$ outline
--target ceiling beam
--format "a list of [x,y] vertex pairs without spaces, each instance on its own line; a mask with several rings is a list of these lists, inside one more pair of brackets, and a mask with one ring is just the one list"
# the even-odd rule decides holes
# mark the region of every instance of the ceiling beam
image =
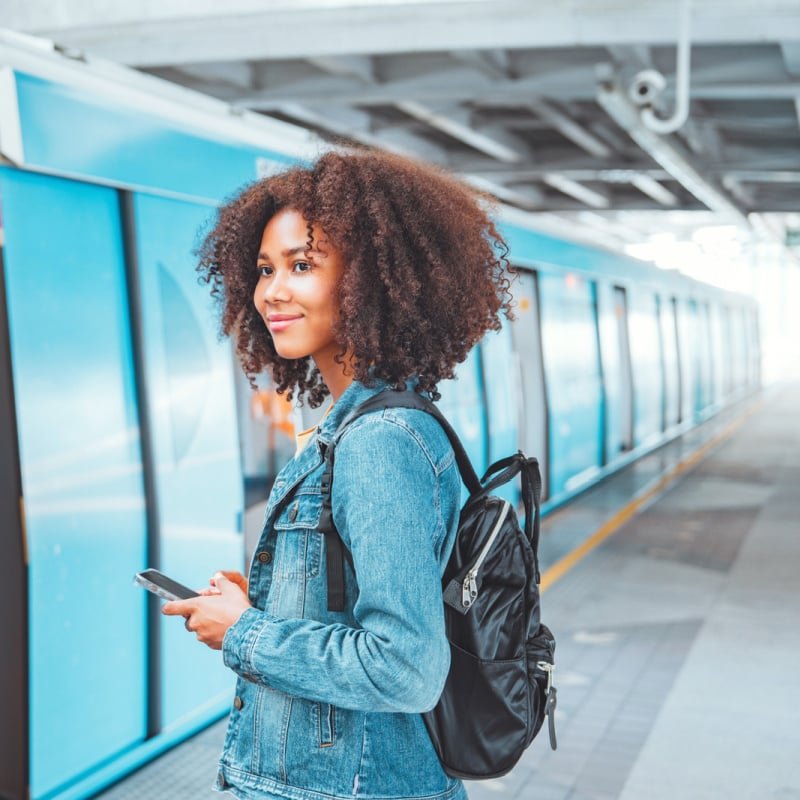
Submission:
[[609,208],[611,204],[608,194],[585,186],[578,182],[557,173],[548,173],[543,176],[543,181],[556,190],[568,195],[593,208]]
[[566,114],[556,108],[553,104],[543,100],[531,100],[526,105],[540,118],[546,121],[566,138],[573,142],[587,152],[599,158],[607,159],[613,155],[610,147]]
[[664,187],[657,181],[649,176],[642,174],[634,176],[631,180],[631,184],[648,196],[665,206],[674,206],[678,205],[678,198],[671,192]]
[[480,130],[473,128],[470,122],[470,111],[456,106],[434,108],[414,101],[401,101],[395,104],[396,108],[465,144],[481,151],[491,157],[506,163],[518,163],[530,159],[531,155],[530,149],[520,137],[499,128],[490,134],[487,128]]
[[[209,0],[189,4],[183,0],[129,0],[124,4],[85,0],[54,8],[48,3],[14,3],[4,12],[4,26],[49,37],[66,45],[130,65],[149,66],[223,60],[305,58],[336,55],[515,48],[557,48],[639,44],[674,45],[675,4],[665,0],[644,3],[625,0],[614,3],[548,3],[525,0],[433,0],[410,3],[362,0],[335,5],[305,0],[271,2],[268,8],[251,0],[227,0],[223,8]],[[709,43],[800,41],[796,4],[771,0],[707,0],[694,6],[692,25],[692,42]]]
[[281,113],[304,125],[321,129],[331,134],[410,157],[425,159],[432,162],[444,165],[448,160],[447,152],[443,148],[405,131],[395,130],[377,134],[371,132],[369,114],[360,110],[343,108],[319,110],[299,103],[292,104],[288,103],[280,108]]

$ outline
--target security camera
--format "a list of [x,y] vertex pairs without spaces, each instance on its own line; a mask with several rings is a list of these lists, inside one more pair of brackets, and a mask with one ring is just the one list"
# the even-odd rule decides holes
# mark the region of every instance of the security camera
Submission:
[[630,84],[628,91],[630,99],[637,105],[642,107],[651,105],[666,86],[666,78],[659,71],[652,69],[647,69],[639,72],[634,76]]

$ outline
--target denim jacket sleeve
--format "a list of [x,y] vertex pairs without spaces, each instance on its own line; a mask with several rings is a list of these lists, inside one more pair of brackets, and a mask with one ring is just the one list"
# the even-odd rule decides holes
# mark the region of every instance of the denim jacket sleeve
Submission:
[[223,662],[242,676],[287,693],[351,709],[410,713],[430,710],[437,702],[449,669],[450,655],[444,625],[437,543],[446,533],[440,509],[441,474],[453,461],[449,457],[436,464],[427,447],[401,417],[385,413],[366,416],[349,427],[337,445],[332,498],[335,523],[352,555],[359,591],[352,613],[359,627],[301,619],[279,619],[259,609],[249,608],[226,633],[223,643]]

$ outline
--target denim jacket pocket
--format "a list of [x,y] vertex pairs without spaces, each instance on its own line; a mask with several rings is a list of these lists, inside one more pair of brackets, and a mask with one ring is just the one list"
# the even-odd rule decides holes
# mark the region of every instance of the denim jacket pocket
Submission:
[[335,707],[331,704],[316,702],[313,705],[313,715],[316,719],[319,739],[318,742],[320,748],[330,747],[335,744]]
[[321,514],[322,498],[318,487],[314,490],[300,490],[281,512],[273,525],[277,534],[276,557],[274,571],[277,578],[281,579],[314,578],[319,574],[321,561],[324,535],[317,531]]

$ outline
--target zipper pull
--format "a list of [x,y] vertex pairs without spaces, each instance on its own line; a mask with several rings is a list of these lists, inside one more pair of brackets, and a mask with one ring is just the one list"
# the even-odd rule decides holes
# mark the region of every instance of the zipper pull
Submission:
[[465,609],[470,607],[477,596],[478,592],[476,578],[477,571],[474,569],[468,572],[464,579],[462,587],[462,604]]
[[546,695],[549,695],[552,684],[553,673],[555,668],[554,664],[546,661],[538,661],[536,664],[537,668],[547,673]]
[[552,682],[555,665],[545,661],[537,661],[536,667],[546,672],[547,676],[545,707],[545,712],[548,718],[548,731],[551,749],[556,751],[557,743],[555,729],[555,720],[554,718],[557,700],[557,691]]

